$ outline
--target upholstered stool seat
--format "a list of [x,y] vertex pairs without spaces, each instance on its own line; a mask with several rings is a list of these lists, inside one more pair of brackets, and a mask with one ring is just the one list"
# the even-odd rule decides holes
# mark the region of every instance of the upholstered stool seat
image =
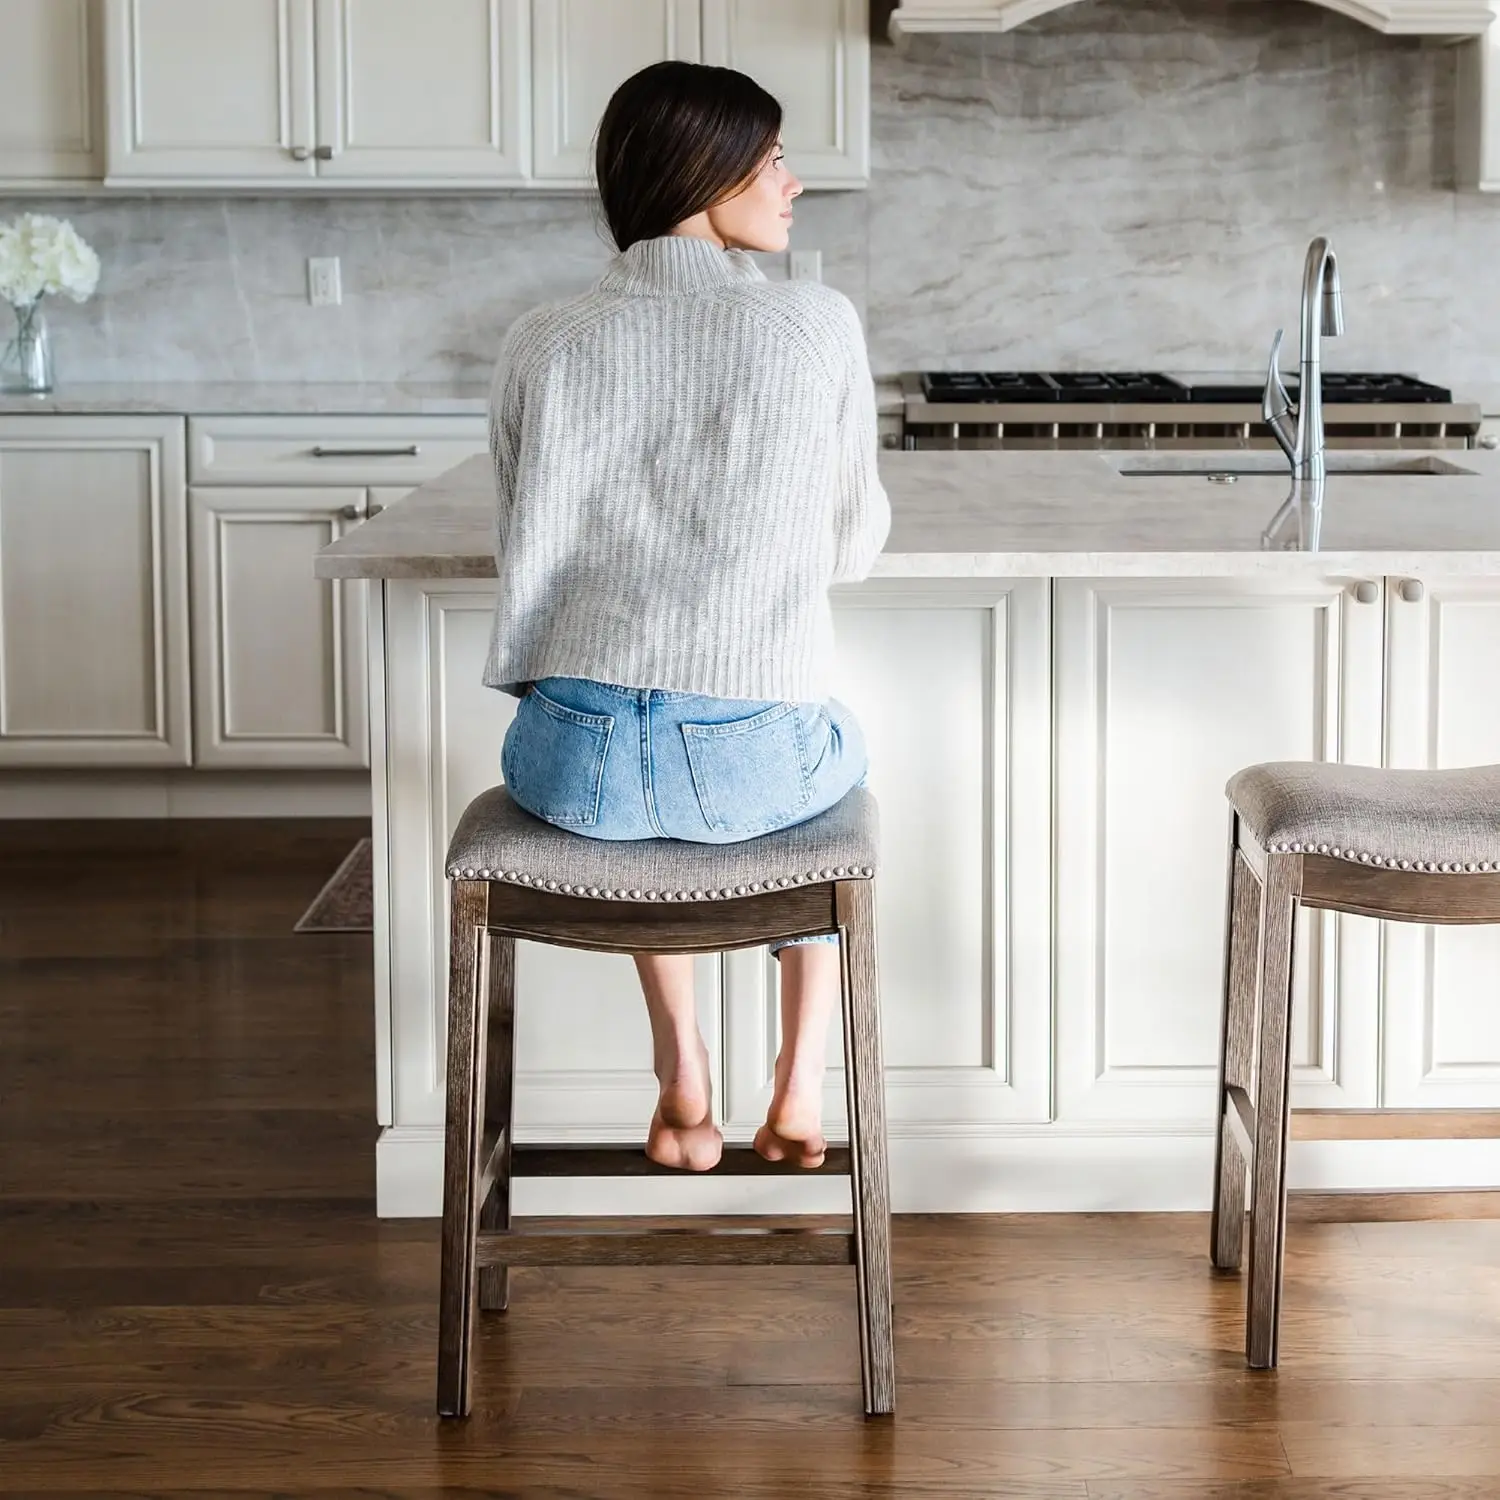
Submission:
[[450,843],[446,864],[449,879],[483,879],[598,899],[645,901],[692,901],[719,900],[839,879],[873,877],[877,863],[878,819],[875,798],[866,790],[856,788],[825,814],[780,832],[729,844],[698,844],[667,840],[594,840],[550,825],[519,808],[501,785],[479,795],[464,813]]
[[[834,808],[793,828],[734,844],[596,840],[540,822],[496,786],[480,794],[461,816],[445,860],[451,894],[445,1159],[437,1403],[443,1417],[469,1412],[474,1308],[502,1312],[509,1301],[509,1267],[605,1264],[775,1264],[854,1265],[865,1413],[890,1413],[894,1400],[888,1175],[875,950],[873,879],[877,864],[878,817],[873,795],[856,788]],[[515,939],[616,953],[711,952],[834,933],[840,942],[848,1145],[831,1144],[818,1171],[850,1178],[852,1214],[848,1228],[753,1225],[690,1231],[633,1224],[625,1229],[575,1231],[511,1220],[512,1178],[641,1176],[665,1173],[638,1146],[526,1143],[513,1141]],[[726,1146],[715,1174],[801,1173],[796,1165],[767,1162],[747,1146]]]
[[1372,866],[1441,873],[1484,872],[1500,869],[1500,765],[1448,770],[1396,770],[1325,763],[1278,762],[1254,766],[1238,773],[1228,784],[1228,797],[1248,830],[1263,848],[1278,852],[1317,853]]
[[1230,806],[1218,1127],[1211,1254],[1217,1268],[1238,1268],[1244,1241],[1247,1168],[1251,1185],[1246,1354],[1251,1367],[1268,1368],[1277,1362],[1286,1218],[1286,1181],[1296,912],[1303,906],[1397,921],[1451,924],[1500,923],[1500,766],[1424,771],[1278,761],[1236,773],[1226,788]]

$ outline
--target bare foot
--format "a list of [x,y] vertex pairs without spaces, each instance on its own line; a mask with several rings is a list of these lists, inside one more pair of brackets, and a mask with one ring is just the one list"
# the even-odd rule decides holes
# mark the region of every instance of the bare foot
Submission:
[[683,1058],[658,1064],[659,1102],[648,1132],[646,1154],[654,1162],[677,1170],[710,1171],[722,1157],[723,1137],[713,1120],[708,1053],[700,1038],[694,1067]]
[[789,1160],[801,1168],[810,1169],[822,1166],[826,1151],[826,1142],[821,1129],[821,1076],[811,1080],[792,1078],[778,1061],[773,1096],[765,1124],[757,1132],[753,1148],[769,1161]]

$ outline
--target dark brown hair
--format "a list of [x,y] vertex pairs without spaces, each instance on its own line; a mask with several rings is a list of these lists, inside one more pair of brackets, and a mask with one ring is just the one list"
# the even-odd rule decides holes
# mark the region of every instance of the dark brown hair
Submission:
[[782,122],[782,107],[774,97],[748,76],[730,68],[672,60],[651,64],[625,80],[614,92],[603,114],[596,137],[595,171],[603,214],[618,251],[638,241],[667,234],[678,223],[730,197],[749,181],[776,143]]

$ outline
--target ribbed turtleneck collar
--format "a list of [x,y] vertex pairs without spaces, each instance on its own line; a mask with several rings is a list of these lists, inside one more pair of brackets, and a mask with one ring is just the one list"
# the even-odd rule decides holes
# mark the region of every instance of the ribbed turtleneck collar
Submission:
[[600,290],[653,295],[697,292],[740,281],[766,280],[747,251],[735,249],[723,250],[707,239],[686,235],[665,235],[637,241],[614,257],[599,284]]

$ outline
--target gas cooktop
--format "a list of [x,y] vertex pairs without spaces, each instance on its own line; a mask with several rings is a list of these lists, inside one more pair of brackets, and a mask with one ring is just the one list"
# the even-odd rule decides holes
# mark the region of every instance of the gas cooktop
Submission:
[[[1204,403],[1260,405],[1262,385],[1236,375],[1170,375],[1152,372],[923,372],[920,381],[927,400],[946,403],[1033,403],[1040,402],[1093,403]],[[1325,404],[1451,403],[1451,391],[1407,375],[1323,371],[1322,390]],[[1296,392],[1296,376],[1286,379],[1288,391]]]

